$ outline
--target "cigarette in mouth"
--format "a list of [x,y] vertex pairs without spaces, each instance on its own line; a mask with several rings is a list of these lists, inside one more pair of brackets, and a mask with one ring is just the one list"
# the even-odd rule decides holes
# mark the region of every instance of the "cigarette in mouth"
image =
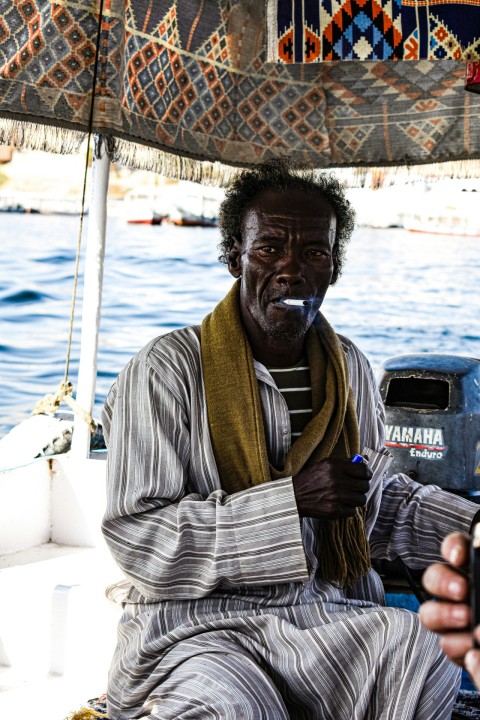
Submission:
[[308,306],[310,304],[308,300],[297,299],[289,298],[282,298],[281,301],[285,304],[293,306],[304,307]]

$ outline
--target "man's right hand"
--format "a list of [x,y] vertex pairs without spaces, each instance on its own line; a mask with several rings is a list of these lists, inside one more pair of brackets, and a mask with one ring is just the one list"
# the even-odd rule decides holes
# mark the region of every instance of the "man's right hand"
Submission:
[[303,470],[293,478],[293,486],[298,510],[300,517],[311,517],[323,520],[330,520],[354,516],[357,507],[363,507],[366,503],[366,498],[372,473],[365,462],[359,463],[353,463],[347,460],[325,459]]

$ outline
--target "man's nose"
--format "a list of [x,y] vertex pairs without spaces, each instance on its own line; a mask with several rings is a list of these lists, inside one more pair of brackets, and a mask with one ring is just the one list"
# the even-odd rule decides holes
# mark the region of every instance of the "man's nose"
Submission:
[[305,279],[303,272],[303,264],[300,257],[295,253],[288,253],[279,261],[276,276],[277,282],[284,283],[303,283]]

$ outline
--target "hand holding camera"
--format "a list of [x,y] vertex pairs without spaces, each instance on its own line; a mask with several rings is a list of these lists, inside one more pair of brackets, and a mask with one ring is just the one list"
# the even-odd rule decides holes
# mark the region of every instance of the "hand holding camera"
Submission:
[[480,647],[480,569],[480,522],[474,526],[472,537],[459,533],[454,533],[446,537],[442,544],[441,553],[447,564],[434,563],[427,569],[423,577],[423,583],[427,591],[439,600],[425,602],[420,609],[420,619],[427,628],[441,635],[441,647],[450,659],[468,670],[476,686],[480,689],[480,650],[475,648]]

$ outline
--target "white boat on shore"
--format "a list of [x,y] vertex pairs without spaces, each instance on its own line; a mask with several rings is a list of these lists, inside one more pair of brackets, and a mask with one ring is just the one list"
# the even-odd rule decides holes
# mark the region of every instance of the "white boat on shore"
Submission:
[[347,191],[349,198],[357,211],[357,221],[359,225],[376,228],[401,227],[413,232],[471,237],[480,236],[480,180],[460,180],[450,179],[433,183],[429,182],[401,183],[376,189],[366,188],[352,188]]
[[133,224],[159,225],[163,222],[170,223],[177,226],[199,227],[216,227],[219,206],[224,194],[220,188],[214,188],[204,187],[190,181],[179,181],[175,183],[156,182],[152,187],[129,193],[125,199],[124,206],[124,213],[128,223]]
[[471,237],[480,237],[480,184],[477,180],[470,184],[470,188],[466,183],[459,183],[453,180],[448,183],[441,183],[440,187],[426,186],[425,191],[417,196],[414,203],[398,216],[403,227],[413,232]]

